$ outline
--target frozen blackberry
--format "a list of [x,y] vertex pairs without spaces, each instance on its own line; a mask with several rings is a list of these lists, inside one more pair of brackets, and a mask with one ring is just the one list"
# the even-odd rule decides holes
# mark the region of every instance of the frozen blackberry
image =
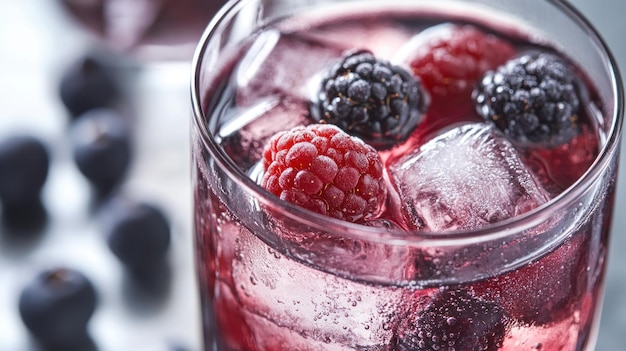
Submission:
[[510,60],[495,71],[491,71],[486,74],[473,94],[477,112],[486,120],[492,122],[509,137],[516,142],[528,145],[535,145],[555,146],[567,143],[578,134],[580,126],[578,84],[573,71],[562,59],[553,54],[534,52]]
[[350,134],[359,137],[374,147],[381,148],[392,145],[405,138],[418,124],[427,107],[429,98],[422,87],[420,81],[402,67],[392,65],[388,62],[376,58],[371,52],[362,50],[349,54],[331,68],[322,81],[316,104],[312,109],[312,114],[319,122],[334,124]]
[[503,308],[494,302],[484,301],[472,296],[465,291],[457,290],[445,290],[436,295],[425,310],[421,312],[416,319],[409,318],[405,321],[408,325],[403,329],[409,332],[399,337],[397,349],[402,351],[441,350],[475,350],[496,351],[501,347],[506,333],[508,319]]

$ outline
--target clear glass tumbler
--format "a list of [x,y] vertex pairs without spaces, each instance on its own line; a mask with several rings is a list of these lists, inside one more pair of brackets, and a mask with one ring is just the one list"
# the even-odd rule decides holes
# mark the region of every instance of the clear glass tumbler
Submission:
[[[470,0],[307,0],[242,0],[229,2],[210,23],[201,40],[194,59],[192,86],[193,119],[192,136],[195,250],[203,319],[205,350],[233,351],[290,350],[593,350],[601,306],[623,115],[623,90],[615,63],[602,39],[581,15],[564,1]],[[344,57],[367,50],[384,63],[416,73],[424,89],[422,116],[413,132],[393,145],[377,146],[387,196],[377,210],[357,219],[343,209],[344,220],[299,206],[265,188],[264,148],[275,134],[301,126],[328,127],[330,114],[340,111],[338,103],[321,117],[313,111],[329,91],[325,72]],[[456,89],[467,94],[457,100],[433,89],[426,76],[448,61],[431,58],[436,67],[425,73],[415,70],[416,58],[436,46],[432,38],[439,38],[444,51],[457,44],[478,55],[453,69],[464,71],[481,55],[514,51],[507,63],[540,51],[562,58],[573,73],[556,73],[576,87],[575,113],[567,119],[577,128],[557,145],[508,139],[516,134],[495,132],[476,105],[481,99],[474,89],[488,81],[481,78],[502,64],[484,68],[469,86]],[[483,136],[498,152],[481,153],[480,146],[464,142],[474,133]],[[396,98],[391,82],[371,76],[365,84],[383,84],[386,102]],[[352,90],[338,94],[337,100],[357,105]],[[501,182],[491,177],[499,171],[511,176]],[[279,181],[298,185],[283,172]],[[361,68],[349,72],[349,79],[368,70]],[[332,184],[349,194],[337,177]],[[501,186],[513,193],[500,198]],[[439,186],[439,176],[454,187]]]

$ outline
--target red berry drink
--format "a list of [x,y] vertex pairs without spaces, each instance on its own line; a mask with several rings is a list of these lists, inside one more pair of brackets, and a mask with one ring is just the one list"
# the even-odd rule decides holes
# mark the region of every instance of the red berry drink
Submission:
[[275,1],[233,1],[222,18],[209,27],[196,54],[193,85],[194,127],[192,134],[195,244],[206,350],[235,351],[324,350],[412,351],[431,350],[593,350],[601,302],[621,131],[621,86],[611,56],[596,34],[574,10],[557,0],[525,6],[515,1],[407,1],[392,4],[380,1],[313,1],[303,4]]

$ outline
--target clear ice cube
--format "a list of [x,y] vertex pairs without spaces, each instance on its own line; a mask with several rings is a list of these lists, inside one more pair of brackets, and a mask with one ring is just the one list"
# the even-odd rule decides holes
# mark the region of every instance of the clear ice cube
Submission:
[[321,79],[320,75],[327,67],[340,58],[343,50],[317,39],[305,37],[301,35],[280,33],[276,30],[264,32],[257,37],[237,68],[234,78],[237,86],[237,104],[241,106],[254,103],[259,99],[269,96],[289,96],[306,100],[311,98],[311,92],[315,91]]
[[390,168],[391,177],[397,187],[406,217],[415,228],[432,231],[471,230],[524,213],[550,200],[548,193],[538,182],[523,163],[512,144],[493,126],[481,123],[471,123],[458,126],[436,137],[394,163]]
[[333,27],[329,30],[319,29],[299,33],[281,32],[277,30],[268,30],[257,36],[237,68],[234,77],[237,87],[237,103],[244,106],[253,103],[259,98],[276,95],[283,95],[307,100],[314,99],[322,78],[328,69],[348,52],[357,48],[370,50],[380,58],[387,59],[410,37],[407,32],[389,25],[364,25],[355,29],[351,21],[349,26],[339,28]]
[[242,231],[236,240],[236,257],[232,263],[232,278],[237,283],[234,287],[237,297],[247,314],[246,321],[255,333],[259,332],[265,335],[256,335],[261,340],[272,334],[275,339],[288,332],[290,336],[282,340],[282,349],[295,350],[305,349],[296,346],[299,337],[307,338],[307,344],[319,343],[317,350],[338,350],[357,349],[378,350],[380,346],[389,344],[392,337],[391,324],[397,303],[401,298],[401,290],[368,285],[335,276],[307,266],[282,255],[270,248],[248,231]]

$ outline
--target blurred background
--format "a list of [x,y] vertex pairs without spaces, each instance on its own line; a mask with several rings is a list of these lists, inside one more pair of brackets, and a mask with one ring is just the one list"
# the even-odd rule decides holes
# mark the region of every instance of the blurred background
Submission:
[[[31,351],[34,347],[19,317],[17,305],[21,289],[43,269],[62,266],[77,268],[92,280],[98,295],[98,306],[89,326],[94,342],[100,351],[137,350],[200,350],[199,310],[194,280],[191,229],[191,196],[189,172],[189,129],[190,111],[189,82],[192,53],[201,31],[222,1],[211,0],[111,0],[103,7],[100,0],[0,0],[0,139],[19,133],[34,135],[45,143],[50,153],[50,170],[42,194],[47,219],[38,231],[10,230],[0,226],[0,351]],[[138,289],[128,279],[125,268],[107,247],[99,218],[98,202],[91,184],[78,169],[72,155],[74,144],[71,134],[74,117],[60,99],[60,85],[71,70],[85,63],[85,57],[97,57],[103,68],[112,69],[119,85],[121,99],[115,103],[131,126],[132,160],[117,192],[128,198],[151,203],[162,209],[171,225],[171,240],[166,257],[171,271],[165,289],[150,290]],[[626,171],[620,174],[605,299],[597,350],[623,351],[623,333],[626,329],[626,256],[622,252],[626,247],[626,217],[621,215],[626,207]],[[602,35],[622,68],[626,71],[626,23],[623,19],[626,3],[622,0],[571,0],[572,4],[585,14]]]

